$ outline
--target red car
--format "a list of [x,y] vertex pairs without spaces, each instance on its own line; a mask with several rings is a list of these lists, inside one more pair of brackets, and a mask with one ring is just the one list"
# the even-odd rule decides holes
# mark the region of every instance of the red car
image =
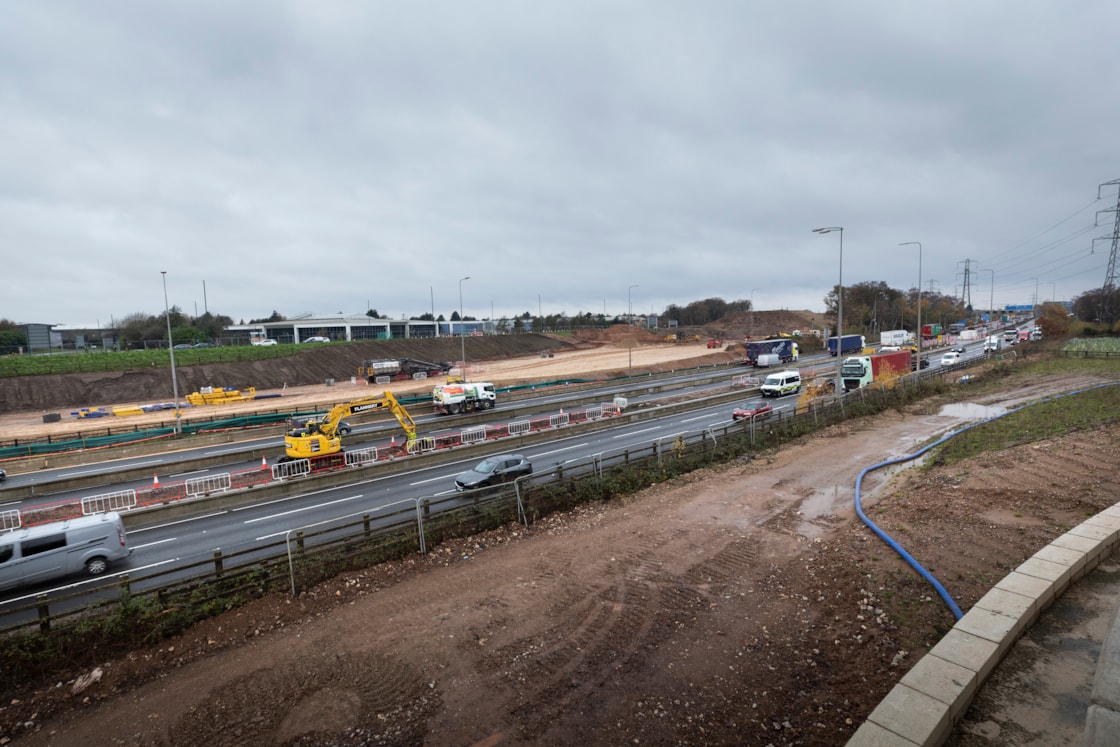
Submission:
[[745,418],[750,419],[768,415],[772,412],[773,408],[771,404],[762,402],[756,403],[749,403],[740,407],[735,408],[732,413],[732,419],[736,420]]

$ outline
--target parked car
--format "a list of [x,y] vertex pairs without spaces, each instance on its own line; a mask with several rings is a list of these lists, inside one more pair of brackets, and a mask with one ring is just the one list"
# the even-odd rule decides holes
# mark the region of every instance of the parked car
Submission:
[[183,343],[179,344],[173,345],[173,349],[177,350],[184,349],[188,349],[192,348],[192,345],[188,343]]
[[331,341],[330,338],[323,336],[312,336],[302,341],[308,343],[328,343]]
[[951,351],[946,353],[941,358],[939,363],[943,366],[951,366],[957,364],[960,360],[960,354],[957,352]]
[[251,345],[258,346],[274,346],[278,344],[277,340],[270,338],[252,341]]
[[199,342],[192,347],[197,348],[211,348],[215,346],[211,343],[207,342]]
[[456,490],[463,491],[492,486],[511,481],[519,477],[532,474],[532,465],[524,456],[517,454],[505,454],[485,459],[469,471],[459,474],[455,479]]
[[772,404],[761,402],[747,403],[739,407],[734,408],[732,415],[733,420],[758,418],[772,413],[773,409]]

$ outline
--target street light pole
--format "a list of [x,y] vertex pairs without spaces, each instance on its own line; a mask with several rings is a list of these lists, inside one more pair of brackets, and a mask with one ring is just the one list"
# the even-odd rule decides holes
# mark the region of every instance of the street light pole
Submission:
[[461,377],[465,383],[467,380],[466,370],[467,368],[465,354],[465,328],[463,306],[462,283],[466,280],[470,280],[470,275],[459,280],[460,312],[460,326],[461,348]]
[[165,313],[168,333],[169,347],[175,407],[175,423],[174,430],[177,436],[181,434],[181,425],[180,421],[181,415],[179,407],[179,400],[174,352],[174,347],[171,329],[168,300],[166,285],[166,271],[161,271],[165,301]]
[[1039,282],[1038,278],[1029,278],[1035,281],[1035,290],[1034,295],[1032,299],[1032,315],[1037,317],[1038,293],[1038,286]]
[[898,246],[909,245],[917,245],[919,248],[919,267],[918,290],[917,328],[916,333],[917,351],[916,366],[916,370],[920,379],[921,371],[921,355],[922,341],[921,318],[922,294],[921,296],[922,268],[922,246],[920,242],[903,242]]
[[628,313],[627,322],[629,327],[628,352],[628,376],[632,376],[632,356],[633,338],[632,315],[632,303],[631,290],[640,286],[635,284],[628,287]]
[[754,335],[754,331],[755,309],[753,297],[755,291],[760,289],[751,289],[751,307],[750,330],[750,338],[753,339]]
[[837,360],[836,391],[837,397],[843,393],[841,373],[842,346],[843,296],[842,273],[843,251],[843,227],[835,227],[824,227],[813,229],[813,233],[825,234],[835,231],[840,233],[839,277],[838,294],[837,347]]
[[981,268],[980,272],[987,272],[991,273],[990,297],[989,308],[989,321],[988,326],[990,332],[995,323],[994,296],[994,270],[991,269]]

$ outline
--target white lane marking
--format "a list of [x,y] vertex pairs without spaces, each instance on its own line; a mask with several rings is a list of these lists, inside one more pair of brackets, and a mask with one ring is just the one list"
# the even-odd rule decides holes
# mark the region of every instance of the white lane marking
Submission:
[[[107,472],[114,472],[120,470],[119,466],[110,465],[99,468],[84,470],[61,472],[57,475],[62,478],[65,478],[90,474],[97,474]],[[140,462],[128,465],[129,468],[163,464],[164,462],[158,460],[154,461]]]
[[203,474],[207,473],[210,470],[204,469],[199,469],[185,472],[175,473],[168,475],[170,477],[182,477],[190,475]]
[[281,517],[303,512],[326,506],[333,505],[363,498],[363,493],[352,496],[325,503],[321,503],[271,515],[247,520],[243,523],[250,524],[275,519]]
[[725,416],[722,412],[716,412],[694,417],[680,420],[683,422],[691,422],[697,420],[705,420],[713,418],[720,418]]
[[411,482],[409,486],[416,486],[438,481],[441,481],[453,479],[458,473],[434,477],[419,481]]
[[562,452],[574,449],[588,446],[590,442],[585,442],[578,444],[537,454],[534,455],[533,458],[543,457]]
[[176,541],[179,538],[170,538],[149,543],[137,545],[133,545],[133,549],[143,549],[156,546],[164,543]]
[[229,453],[236,453],[243,454],[245,451],[243,446],[232,446],[225,449],[212,450],[203,453],[207,456],[218,455],[223,455]]
[[127,533],[129,536],[143,532],[195,521],[223,515],[229,512],[224,510],[217,512],[185,518],[175,521],[166,522],[161,524],[146,526],[128,530]]
[[654,427],[635,431],[629,431],[623,434],[612,436],[612,439],[630,438],[631,437],[642,433],[659,431],[662,428],[658,427]]

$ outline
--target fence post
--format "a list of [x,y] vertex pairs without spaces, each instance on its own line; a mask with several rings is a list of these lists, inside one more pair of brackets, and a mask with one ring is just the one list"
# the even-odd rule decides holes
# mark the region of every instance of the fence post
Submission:
[[365,537],[368,538],[371,533],[371,518],[369,513],[363,515],[363,529]]
[[120,577],[118,585],[123,596],[130,596],[130,580],[128,574],[124,574]]
[[39,626],[40,632],[45,633],[50,632],[50,617],[48,603],[48,595],[42,594],[38,596],[39,603],[38,608]]
[[222,554],[220,549],[214,551],[213,555],[215,564],[215,575],[219,577],[223,575],[223,569]]

